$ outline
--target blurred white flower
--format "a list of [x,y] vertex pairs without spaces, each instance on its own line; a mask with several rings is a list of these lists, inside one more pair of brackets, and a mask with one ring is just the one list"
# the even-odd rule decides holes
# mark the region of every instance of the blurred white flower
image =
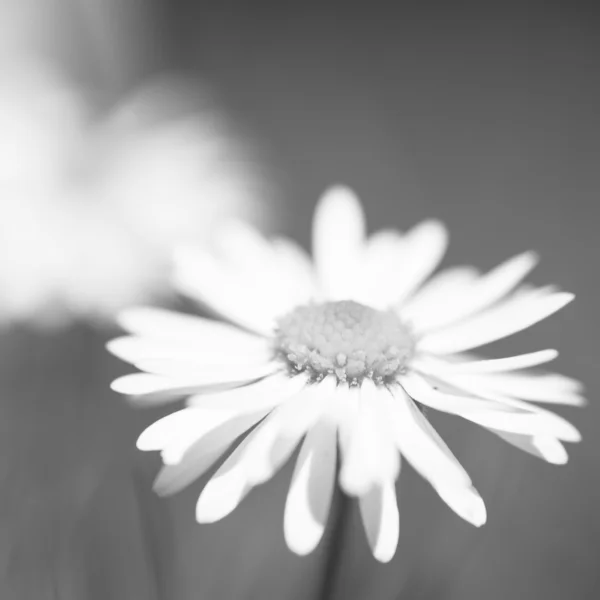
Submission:
[[405,234],[387,230],[366,238],[364,217],[359,200],[346,188],[334,188],[320,201],[314,224],[314,270],[308,257],[292,241],[267,241],[250,228],[237,224],[222,232],[219,257],[188,249],[179,256],[176,278],[178,288],[240,326],[149,308],[125,310],[120,322],[132,335],[112,341],[108,349],[145,372],[116,379],[112,388],[148,403],[188,396],[187,407],[156,422],[143,432],[136,443],[141,450],[161,450],[164,466],[154,485],[161,495],[177,492],[203,473],[244,433],[250,431],[208,482],[197,502],[197,521],[214,522],[231,512],[254,486],[269,479],[302,443],[285,508],[284,531],[288,546],[299,555],[311,552],[322,537],[332,497],[338,442],[342,453],[339,483],[346,493],[358,497],[362,519],[375,558],[388,562],[395,553],[400,528],[395,485],[403,455],[458,515],[478,527],[486,522],[486,509],[470,478],[421,411],[424,406],[460,416],[486,428],[517,447],[558,465],[568,460],[563,442],[579,442],[579,431],[563,418],[528,401],[582,405],[581,384],[562,375],[537,373],[530,368],[556,358],[554,349],[498,359],[485,359],[463,353],[525,329],[565,306],[574,296],[548,288],[517,288],[537,260],[531,252],[516,256],[483,276],[470,268],[451,268],[429,278],[445,253],[447,230],[435,220],[422,223]]
[[[0,80],[0,195],[0,323],[16,320],[61,321],[70,318],[106,318],[117,309],[164,293],[172,246],[185,240],[204,241],[218,222],[233,215],[265,223],[264,204],[269,200],[266,179],[258,169],[250,148],[244,148],[219,114],[205,102],[196,109],[183,82],[167,81],[149,86],[121,102],[108,116],[95,117],[79,90],[52,71],[36,69]],[[188,104],[177,111],[182,101]]]

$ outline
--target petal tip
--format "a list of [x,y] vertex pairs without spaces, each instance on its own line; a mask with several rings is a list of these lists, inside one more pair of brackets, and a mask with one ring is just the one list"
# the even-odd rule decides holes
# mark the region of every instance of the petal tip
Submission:
[[396,549],[395,547],[393,551],[386,550],[384,551],[377,551],[373,553],[374,558],[379,562],[383,564],[389,563],[392,560],[396,553]]
[[575,298],[576,297],[574,293],[570,292],[561,292],[566,304],[567,303],[573,301]]
[[320,201],[321,202],[345,202],[360,203],[360,202],[356,193],[352,188],[347,185],[341,183],[337,183],[328,187],[322,195]]
[[195,515],[196,521],[200,524],[207,524],[216,522],[225,516],[219,510],[215,510],[215,505],[211,503],[203,501],[203,495],[201,494],[197,502]]
[[296,534],[292,535],[284,529],[284,533],[286,544],[291,552],[299,556],[306,556],[314,550],[318,544],[320,537],[316,540],[312,537],[303,537]]
[[129,355],[127,351],[130,346],[130,336],[121,336],[123,337],[116,338],[109,341],[105,344],[105,349],[111,354],[120,360],[127,362],[131,362],[128,358]]
[[110,389],[115,392],[120,394],[129,395],[131,392],[129,388],[129,377],[130,376],[126,375],[115,380],[110,383]]
[[538,264],[540,260],[540,256],[538,252],[533,250],[524,251],[521,255],[517,256],[527,265],[528,269],[531,269]]

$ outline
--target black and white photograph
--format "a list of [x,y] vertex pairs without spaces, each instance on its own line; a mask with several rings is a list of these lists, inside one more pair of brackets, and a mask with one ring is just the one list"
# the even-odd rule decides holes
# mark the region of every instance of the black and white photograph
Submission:
[[600,7],[592,2],[309,2],[218,0],[0,0],[0,600],[596,600],[600,595],[600,308]]

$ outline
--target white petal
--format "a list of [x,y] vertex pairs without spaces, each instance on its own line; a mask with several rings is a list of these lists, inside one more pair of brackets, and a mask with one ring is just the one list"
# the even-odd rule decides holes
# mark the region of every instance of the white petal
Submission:
[[[233,419],[237,420],[239,416],[235,415],[230,416],[221,423],[216,422],[215,418],[210,414],[206,414],[205,417],[212,424],[211,428],[204,425],[196,431],[182,432],[165,446],[161,452],[161,456],[162,460],[165,465],[174,465],[179,463],[190,449],[205,435],[224,424]],[[251,427],[262,419],[268,414],[268,410],[262,409],[241,416]]]
[[257,421],[257,414],[247,413],[231,419],[208,431],[193,443],[183,454],[180,461],[174,464],[167,464],[160,471],[154,483],[154,490],[160,495],[170,495],[176,493],[204,474],[235,440],[239,436],[253,426]]
[[278,407],[278,417],[280,424],[280,434],[284,437],[296,438],[303,435],[322,417],[331,409],[331,402],[336,393],[337,385],[335,377],[327,377],[318,383],[307,386],[301,392]]
[[[359,496],[366,493],[373,484],[396,479],[399,468],[399,457],[392,438],[392,431],[382,413],[386,409],[379,404],[381,394],[387,394],[387,391],[378,390],[372,381],[365,379],[360,388],[345,388],[343,418],[340,422],[339,436],[343,456],[340,477],[340,484],[346,493]],[[340,386],[341,390],[346,386]]]
[[[158,404],[177,400],[184,396],[192,394],[197,392],[201,386],[194,382],[188,380],[182,381],[150,374],[142,373],[136,373],[121,377],[112,382],[110,388],[116,392],[127,395],[139,402],[147,405]],[[231,386],[235,385],[232,381]]]
[[[270,479],[291,455],[305,433],[313,427],[323,413],[331,399],[331,395],[335,381],[331,378],[327,378],[323,382],[306,386],[295,395],[283,402],[273,410],[257,430],[251,434],[252,438],[247,447],[244,458],[248,482],[252,485],[256,485]],[[328,383],[327,379],[333,380]]]
[[369,443],[373,441],[370,427],[361,428],[361,420],[360,391],[358,387],[347,388],[345,394],[345,411],[339,411],[340,420],[339,425],[339,438],[342,460],[339,478],[341,487],[349,494],[356,495],[364,494],[371,485],[371,480],[368,465],[362,454],[363,451],[372,452],[372,447]]
[[256,229],[243,221],[232,220],[219,229],[216,241],[218,248],[229,263],[241,268],[255,270],[260,264],[270,268],[275,261],[275,254],[271,245]]
[[[414,323],[417,331],[421,333],[445,326],[474,314],[490,306],[505,296],[533,269],[538,259],[535,253],[527,252],[510,259],[469,285],[463,287],[462,294],[448,294],[446,290],[440,290],[437,300],[431,294],[428,306],[417,314]],[[419,308],[415,300],[415,307],[418,312]]]
[[435,488],[437,492],[450,508],[456,512],[460,517],[477,527],[484,525],[487,519],[485,504],[477,491],[473,488],[461,487],[450,485],[445,483]]
[[395,386],[389,389],[393,396],[387,397],[382,397],[387,409],[388,418],[395,433],[395,442],[401,453],[424,478],[431,482],[447,481],[456,485],[471,486],[471,479],[444,442],[400,386]]
[[185,359],[157,358],[137,360],[135,366],[145,372],[176,379],[198,380],[202,384],[211,384],[233,381],[247,381],[256,379],[270,374],[281,368],[281,364],[276,363],[269,358],[264,361],[255,361],[232,363],[223,362],[213,359],[197,360],[192,356]]
[[131,333],[157,340],[168,340],[173,342],[190,344],[194,346],[203,344],[207,347],[230,347],[250,349],[264,347],[264,338],[245,332],[234,326],[214,320],[152,307],[134,307],[123,311],[119,314],[118,321],[123,328]]
[[517,434],[552,437],[571,442],[577,442],[581,441],[581,435],[577,429],[565,419],[551,412],[543,411],[533,406],[531,412],[511,412],[491,410],[487,411],[468,412],[461,414],[462,417],[485,427]]
[[290,456],[303,436],[316,422],[330,399],[331,387],[327,384],[322,382],[304,387],[292,397],[287,399],[274,409],[256,431],[251,434],[252,438],[249,442],[244,455],[244,461],[247,479],[249,484],[256,485],[269,480]]
[[402,262],[405,252],[405,248],[401,233],[394,231],[384,230],[376,233],[368,239],[363,257],[362,266],[357,264],[356,268],[362,283],[355,292],[354,300],[377,309],[387,309],[394,306],[403,288],[403,282],[396,274],[398,267]]
[[205,419],[204,415],[197,411],[193,411],[189,409],[182,409],[163,418],[155,422],[145,429],[139,436],[136,444],[138,449],[145,451],[156,450],[160,450],[172,440],[180,435],[184,435],[191,431],[198,432],[198,437],[205,431],[217,426],[229,419],[233,415],[230,413],[215,413],[209,419]]
[[254,486],[269,480],[289,458],[300,441],[302,435],[298,434],[296,437],[282,436],[280,430],[280,420],[276,408],[267,418],[263,426],[256,432],[247,449],[247,456],[245,460],[247,481],[250,485]]
[[490,428],[491,431],[510,444],[522,450],[547,461],[553,464],[561,465],[568,463],[568,455],[564,447],[560,441],[555,438],[548,436],[540,436],[522,435],[496,430]]
[[244,455],[253,436],[249,435],[239,445],[220,467],[207,484],[201,493],[196,505],[196,520],[200,523],[210,523],[222,519],[233,511],[252,488],[244,468]]
[[[222,316],[252,331],[265,335],[272,335],[279,310],[275,289],[267,289],[255,285],[252,279],[252,272],[244,274],[234,273],[223,264],[201,250],[191,247],[182,247],[176,252],[174,282],[176,287],[183,293],[200,302]],[[256,265],[257,271],[262,266]]]
[[580,441],[581,436],[574,426],[558,415],[518,400],[510,398],[491,400],[453,394],[435,388],[432,382],[414,373],[400,377],[401,384],[410,396],[416,400],[434,408],[451,414],[455,414],[480,425],[519,434],[548,435],[572,442]]
[[297,304],[304,304],[317,297],[318,294],[315,271],[310,258],[306,251],[301,247],[291,240],[280,238],[273,241],[273,245],[278,255],[278,260],[284,275],[283,285],[291,287],[297,296]]
[[423,352],[428,352],[440,354],[449,354],[466,350],[486,344],[511,335],[526,328],[546,318],[566,305],[575,297],[570,293],[542,293],[538,291],[521,294],[479,315],[450,327],[425,335],[418,343],[418,349]]
[[251,366],[229,366],[225,368],[219,367],[218,369],[213,366],[210,371],[203,373],[193,373],[188,376],[168,377],[153,374],[139,373],[124,376],[112,382],[111,387],[115,392],[137,397],[137,401],[150,404],[163,402],[205,391],[211,391],[215,389],[225,389],[238,386],[255,381],[276,372],[279,367],[275,362],[270,364]]
[[356,269],[362,259],[365,235],[365,223],[364,214],[359,200],[350,189],[339,186],[331,189],[321,198],[315,211],[313,226],[313,253],[318,279],[325,298],[329,300],[342,300],[354,298],[355,291],[361,283],[357,278]]
[[468,385],[470,389],[476,390],[483,397],[489,397],[501,395],[539,402],[573,405],[584,405],[586,401],[580,394],[581,389],[579,382],[567,377],[557,374],[502,373],[490,375],[447,375],[447,379],[462,387]]
[[307,380],[301,375],[290,377],[285,373],[277,373],[259,381],[244,386],[212,393],[199,394],[191,397],[187,400],[188,406],[208,410],[221,410],[226,409],[238,412],[250,411],[262,408],[271,408],[282,403],[299,392],[306,386]]
[[368,493],[360,497],[359,506],[367,538],[375,558],[381,562],[389,562],[395,554],[399,536],[399,513],[397,504],[395,486],[393,480],[373,486]]
[[580,394],[582,386],[579,381],[557,374],[550,373],[546,374],[533,371],[522,373],[505,373],[473,374],[459,373],[443,361],[421,358],[412,362],[412,367],[418,371],[442,380],[454,388],[463,390],[471,395],[503,403],[511,404],[517,398],[524,400],[548,403],[575,405],[583,405],[587,402]]
[[485,522],[485,505],[472,484],[469,476],[433,427],[419,411],[400,386],[396,386],[390,389],[393,395],[388,402],[388,413],[397,433],[396,442],[401,452],[417,471],[428,480],[443,500],[461,517],[478,526]]
[[235,275],[242,281],[250,279],[251,283],[259,289],[268,292],[270,309],[276,314],[284,314],[296,306],[309,301],[315,285],[305,279],[298,280],[298,276],[305,277],[305,265],[301,262],[299,249],[290,242],[279,240],[276,246],[269,242],[254,228],[241,222],[231,222],[218,236],[219,244],[230,264],[234,265],[236,269]]
[[326,420],[322,420],[308,432],[300,451],[287,498],[284,517],[284,534],[288,547],[294,552],[300,555],[306,555],[316,547],[322,537],[329,511],[333,492],[336,462],[336,431],[334,425]]
[[521,355],[498,359],[487,359],[483,360],[446,363],[450,372],[460,374],[465,374],[492,373],[522,369],[539,365],[554,360],[558,355],[558,351],[552,349],[548,349]]
[[[190,448],[205,435],[213,431],[233,419],[237,419],[238,415],[230,411],[205,411],[194,409],[182,409],[157,421],[144,430],[137,440],[137,448],[144,451],[161,450],[163,462],[167,464],[175,464],[179,462]],[[267,414],[267,410],[251,412],[247,416],[251,426]]]
[[[276,408],[248,436],[223,464],[211,479],[198,499],[196,515],[199,522],[212,522],[225,516],[235,509],[252,487],[269,479],[291,454],[301,437],[300,433],[294,438],[281,436],[281,413]],[[301,405],[296,404],[295,408],[301,411]]]
[[223,464],[211,479],[201,494],[197,504],[196,517],[199,522],[212,522],[222,518],[235,509],[252,487],[269,479],[291,454],[301,437],[300,433],[294,438],[281,436],[281,420],[279,410],[275,409],[246,438]]
[[427,282],[412,296],[406,302],[401,309],[401,316],[416,332],[420,333],[436,327],[437,322],[444,322],[446,314],[464,305],[465,299],[473,290],[477,276],[477,270],[470,267],[455,267],[442,271],[435,275]]
[[389,275],[397,277],[402,286],[397,290],[398,294],[396,301],[399,305],[423,283],[437,267],[443,257],[447,246],[448,236],[446,229],[443,224],[437,221],[431,220],[420,223],[407,233],[404,239],[403,263],[398,265],[396,273]]
[[415,372],[410,372],[399,377],[399,381],[402,386],[409,396],[420,403],[435,409],[452,414],[462,415],[464,412],[481,410],[493,406],[499,411],[505,410],[510,411],[510,407],[505,407],[500,403],[466,395],[448,393],[436,388],[434,384]]
[[125,336],[110,341],[107,345],[108,350],[117,357],[133,364],[137,365],[138,361],[149,359],[166,359],[187,361],[192,360],[205,363],[252,364],[259,362],[268,362],[274,353],[266,340],[259,338],[254,342],[238,344],[226,343],[222,340],[215,344],[204,338],[200,339],[195,343],[145,337]]

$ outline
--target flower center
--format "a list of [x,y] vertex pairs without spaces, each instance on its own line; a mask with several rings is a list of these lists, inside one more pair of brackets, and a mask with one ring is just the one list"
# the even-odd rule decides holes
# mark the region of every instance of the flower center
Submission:
[[328,375],[335,375],[340,382],[359,384],[366,376],[378,384],[382,384],[394,378],[403,368],[413,352],[414,342],[407,328],[393,311],[380,311],[352,301],[339,301],[299,306],[278,320],[275,342],[276,353],[288,366],[291,372],[299,373],[305,371],[316,381]]

